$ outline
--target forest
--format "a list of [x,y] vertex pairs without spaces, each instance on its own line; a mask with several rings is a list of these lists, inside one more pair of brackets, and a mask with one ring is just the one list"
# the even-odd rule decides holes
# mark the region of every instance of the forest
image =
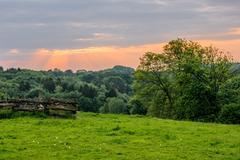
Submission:
[[69,70],[63,71],[56,69],[45,71],[36,71],[28,69],[14,68],[5,69],[0,66],[0,100],[17,99],[51,100],[49,99],[67,100],[77,102],[78,111],[102,113],[127,114],[134,114],[145,115],[169,119],[211,122],[234,124],[240,124],[240,64],[233,61],[230,56],[213,47],[204,47],[197,43],[183,39],[177,39],[171,41],[166,45],[161,53],[146,52],[140,60],[139,66],[135,69],[118,65],[112,68],[99,71],[93,71],[79,70],[75,71]]

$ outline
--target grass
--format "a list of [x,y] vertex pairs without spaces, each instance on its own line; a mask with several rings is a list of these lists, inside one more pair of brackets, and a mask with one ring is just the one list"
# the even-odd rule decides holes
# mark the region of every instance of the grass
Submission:
[[78,113],[77,118],[73,119],[45,118],[21,117],[9,119],[4,119],[0,120],[0,160],[22,160],[35,159],[33,160],[54,159],[58,160],[67,159],[85,159],[92,160],[96,159],[113,160],[159,160],[170,160],[181,159],[185,160],[189,159],[194,160],[214,159],[219,160],[240,160],[240,125],[227,125],[177,121],[138,116],[116,115],[109,115],[89,113]]

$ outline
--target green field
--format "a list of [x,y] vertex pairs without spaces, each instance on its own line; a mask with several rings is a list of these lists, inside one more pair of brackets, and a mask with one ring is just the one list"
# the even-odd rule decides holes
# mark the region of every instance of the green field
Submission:
[[240,159],[240,126],[235,125],[209,124],[205,123],[187,122],[160,119],[147,117],[120,115],[109,115],[89,113],[78,113],[77,119],[66,119],[48,118],[46,119],[26,117],[0,120],[0,160],[20,160],[33,159],[31,160],[54,159],[58,160],[65,159],[87,159],[91,160],[96,159],[120,159],[125,160],[144,159],[142,160],[183,159],[199,160],[208,159],[227,160],[229,159],[236,160]]

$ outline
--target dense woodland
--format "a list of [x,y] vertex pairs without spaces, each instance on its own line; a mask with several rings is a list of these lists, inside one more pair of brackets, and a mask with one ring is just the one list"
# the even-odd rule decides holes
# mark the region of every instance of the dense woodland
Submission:
[[30,99],[43,100],[54,99],[77,102],[79,111],[124,114],[134,114],[149,115],[164,118],[199,121],[229,123],[233,123],[240,124],[240,64],[234,62],[222,52],[212,47],[203,47],[197,43],[181,39],[177,39],[168,43],[161,54],[149,52],[142,57],[139,67],[135,70],[128,67],[116,66],[111,69],[92,72],[94,71],[79,70],[75,72],[71,70],[62,71],[57,69],[46,71],[35,71],[27,69],[13,68],[5,69],[0,66],[0,99],[4,100],[11,99]]
[[74,72],[70,70],[62,71],[57,69],[46,71],[36,71],[25,69],[17,69],[11,68],[4,71],[2,68],[0,71],[0,99],[30,99],[43,100],[54,99],[68,101],[73,101],[78,103],[79,110],[89,112],[97,112],[126,113],[130,113],[126,105],[132,92],[131,85],[133,82],[133,76],[134,70],[131,68],[119,66],[115,66],[114,68],[96,72],[81,70]]

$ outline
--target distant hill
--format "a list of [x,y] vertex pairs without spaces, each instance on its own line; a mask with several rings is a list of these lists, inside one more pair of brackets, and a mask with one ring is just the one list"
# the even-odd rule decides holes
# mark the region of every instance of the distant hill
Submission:
[[132,68],[118,65],[116,66],[112,67],[114,68],[103,70],[106,71],[111,71],[124,73],[128,74],[126,73],[131,74],[134,72],[134,69]]

